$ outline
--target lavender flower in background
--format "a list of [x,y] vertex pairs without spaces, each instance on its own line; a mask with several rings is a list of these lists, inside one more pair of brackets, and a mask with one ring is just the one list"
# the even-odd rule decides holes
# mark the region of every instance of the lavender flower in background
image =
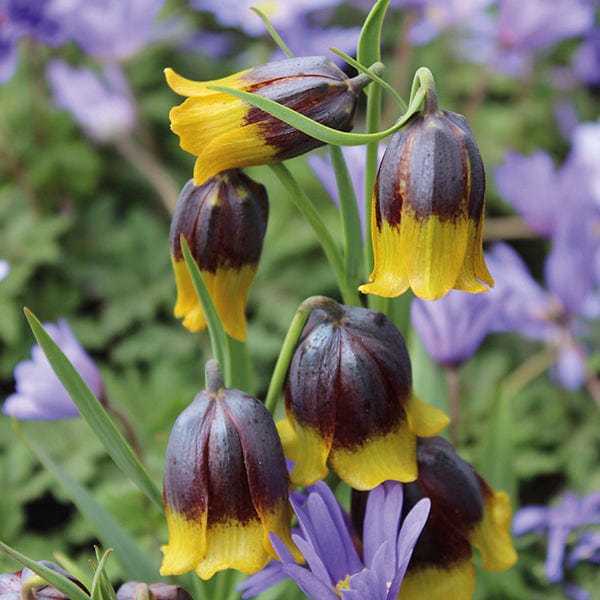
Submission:
[[139,51],[153,38],[155,19],[165,0],[58,0],[58,5],[53,13],[61,19],[64,28],[72,38],[88,55],[105,62],[126,61]]
[[578,80],[589,86],[595,87],[600,86],[600,28],[597,27],[591,30],[584,41],[575,53],[573,58],[572,69]]
[[437,363],[446,368],[456,369],[468,360],[476,351],[487,335],[499,329],[498,313],[501,305],[502,295],[491,290],[485,294],[471,294],[463,291],[451,290],[446,296],[434,301],[427,301],[415,298],[411,306],[411,321],[428,353]]
[[[41,348],[37,344],[32,347],[30,360],[21,361],[15,368],[16,392],[8,397],[2,407],[2,412],[19,419],[30,420],[51,420],[78,416],[79,412],[61,383],[52,369]],[[103,385],[100,372],[90,357],[81,346],[64,319],[60,319],[57,324],[48,323],[44,324],[45,329],[71,362],[97,398],[103,398]]]
[[416,14],[416,21],[409,31],[410,41],[416,45],[427,44],[447,29],[459,27],[474,18],[496,2],[496,0],[405,0],[397,3],[412,11]]
[[10,271],[10,265],[7,260],[1,259],[0,260],[0,281],[1,281],[6,278]]
[[561,218],[560,208],[566,191],[560,175],[555,169],[552,159],[547,152],[539,150],[530,156],[525,157],[513,152],[508,152],[502,165],[495,170],[495,180],[501,194],[524,219],[529,226],[538,234],[548,237],[552,234],[556,220]]
[[[327,53],[329,47],[336,47],[351,55],[355,52],[360,31],[359,27],[346,28],[328,26],[331,10],[340,4],[340,0],[289,0],[285,2],[258,1],[246,0],[242,2],[234,0],[227,0],[217,3],[207,0],[191,0],[190,5],[197,10],[211,12],[222,25],[238,28],[253,37],[266,35],[267,31],[263,21],[250,9],[255,7],[265,14],[292,52],[300,56],[323,55]],[[285,57],[282,51],[278,49],[271,57],[274,61]],[[334,57],[338,64],[342,60]],[[228,32],[219,34],[226,37]]]
[[545,51],[563,40],[585,35],[594,25],[594,7],[586,0],[554,0],[550,3],[546,0],[497,0],[498,9],[496,13],[478,13],[477,17],[469,20],[469,30],[463,41],[463,54],[466,59],[485,64],[512,77],[524,77],[530,72],[536,55]]
[[0,0],[0,84],[11,78],[18,64],[18,43],[24,37],[29,37],[41,43],[51,46],[58,46],[66,42],[68,38],[68,33],[63,27],[55,12],[56,4],[61,0],[38,0],[34,3],[30,0]]
[[221,24],[230,27],[240,28],[249,35],[254,36],[265,34],[265,27],[263,21],[250,9],[255,7],[265,14],[269,19],[272,25],[279,31],[290,30],[297,26],[299,19],[303,20],[306,14],[311,12],[334,7],[340,4],[340,0],[287,0],[283,2],[273,2],[269,0],[222,0],[218,3],[211,0],[190,0],[190,5],[193,9],[212,13]]
[[97,142],[108,142],[125,134],[133,129],[136,123],[136,110],[128,83],[119,66],[106,67],[100,75],[85,67],[77,68],[71,67],[63,61],[56,59],[47,65],[47,75],[56,105],[68,111],[91,139]]
[[[569,570],[582,560],[598,559],[598,550],[600,546],[598,531],[581,529],[595,525],[600,525],[600,491],[595,491],[581,498],[572,493],[564,494],[559,504],[552,507],[534,505],[521,508],[514,516],[512,529],[515,536],[520,536],[531,532],[547,537],[547,553],[544,570],[547,580],[552,583],[557,583],[563,580],[566,566]],[[571,598],[590,598],[584,591],[570,585],[566,590]],[[566,553],[569,542],[574,536],[576,541],[568,558]]]
[[292,578],[307,597],[322,600],[396,600],[414,547],[428,516],[431,502],[427,499],[419,501],[400,523],[402,511],[402,483],[386,482],[370,492],[367,503],[363,536],[363,561],[357,554],[343,513],[334,495],[324,482],[313,485],[304,505],[293,495],[291,501],[298,518],[300,532],[291,536],[306,559],[308,568],[296,564],[290,552],[276,536],[271,535],[272,543],[282,563],[272,562],[262,571],[250,577],[237,588],[244,592],[242,598],[249,598],[265,590],[285,578]]

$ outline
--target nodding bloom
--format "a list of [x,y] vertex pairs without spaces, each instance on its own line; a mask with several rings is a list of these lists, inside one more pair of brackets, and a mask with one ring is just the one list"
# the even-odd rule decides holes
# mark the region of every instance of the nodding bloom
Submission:
[[272,561],[262,572],[250,577],[237,588],[244,592],[242,598],[251,598],[285,578],[292,578],[308,598],[325,600],[396,600],[416,542],[427,519],[430,503],[428,499],[422,499],[408,511],[403,510],[403,484],[389,481],[373,489],[367,497],[362,540],[362,559],[358,554],[346,517],[333,493],[325,483],[321,481],[312,486],[307,498],[300,500],[292,496],[291,501],[298,519],[299,531],[291,535],[306,560],[308,568],[298,565],[285,545],[273,535],[273,543],[281,562]]
[[247,573],[253,573],[261,569],[275,553],[269,539],[269,533],[274,532],[291,547],[290,529],[291,509],[288,499],[288,476],[282,449],[275,426],[268,411],[259,400],[238,390],[224,387],[217,361],[210,360],[206,369],[207,386],[181,414],[174,424],[167,447],[164,486],[165,509],[169,533],[169,543],[161,548],[164,555],[160,575],[178,575],[194,569],[199,577],[207,580],[216,572],[231,568]]
[[405,506],[406,511],[422,498],[428,497],[432,503],[428,520],[415,547],[399,596],[399,600],[447,600],[470,600],[474,591],[475,577],[471,546],[475,546],[482,554],[484,570],[500,571],[510,568],[516,561],[516,555],[509,534],[511,518],[510,500],[505,492],[494,492],[469,464],[457,455],[450,444],[440,437],[419,439],[417,457],[419,476],[416,482],[404,484]]
[[301,57],[282,60],[254,67],[218,80],[203,82],[196,82],[182,77],[169,68],[165,70],[167,82],[173,91],[188,98],[170,111],[171,128],[180,138],[180,147],[198,157],[194,169],[194,182],[200,186],[210,177],[223,170],[240,167],[273,163],[300,155],[324,144],[259,109],[223,92],[212,90],[210,86],[222,86],[257,94],[291,108],[324,125],[343,131],[352,129],[359,91],[371,80],[362,74],[351,80],[332,62],[324,57]]
[[442,297],[453,288],[475,293],[487,291],[485,284],[493,287],[493,280],[485,264],[482,248],[482,231],[484,215],[485,175],[482,159],[466,119],[460,114],[439,110],[434,90],[430,88],[427,92],[423,111],[413,116],[406,125],[392,136],[379,167],[374,192],[371,223],[374,257],[374,267],[368,283],[359,287],[359,291],[386,297],[396,297],[411,288],[417,297],[432,300]]
[[310,485],[327,474],[327,459],[339,477],[355,489],[369,490],[386,480],[411,481],[417,477],[416,452],[416,436],[435,435],[448,424],[448,416],[418,399],[413,393],[410,361],[402,335],[384,314],[366,308],[343,306],[327,298],[317,300],[290,364],[286,386],[286,418],[278,423],[278,429],[288,458],[295,462],[291,475],[292,482],[299,485]]
[[268,200],[265,188],[238,170],[230,170],[215,175],[200,186],[195,186],[192,180],[188,181],[181,192],[172,219],[170,233],[171,254],[177,287],[177,298],[174,310],[175,317],[184,317],[183,325],[191,331],[198,331],[207,328],[206,319],[182,255],[180,239],[183,235],[200,270],[226,333],[239,340],[245,340],[247,328],[245,310],[248,291],[257,270],[267,225],[268,213]]
[[[24,420],[53,420],[79,416],[79,411],[50,365],[40,346],[36,344],[31,348],[31,359],[20,362],[15,368],[16,392],[8,397],[2,407],[2,413]],[[104,388],[100,372],[90,356],[86,352],[75,337],[66,320],[60,319],[57,324],[44,323],[44,328],[77,370],[96,397],[102,400],[104,395]]]

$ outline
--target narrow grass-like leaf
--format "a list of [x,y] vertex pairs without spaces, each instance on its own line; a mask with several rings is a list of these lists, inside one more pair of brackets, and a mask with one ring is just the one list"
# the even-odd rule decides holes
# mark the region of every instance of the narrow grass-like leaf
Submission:
[[126,531],[102,505],[83,487],[77,482],[44,452],[37,444],[26,437],[23,432],[18,431],[19,435],[36,456],[42,465],[55,476],[68,492],[70,498],[82,515],[90,521],[103,545],[114,549],[116,557],[123,566],[129,578],[133,580],[152,581],[157,577],[158,568],[140,551],[139,547]]
[[186,240],[182,235],[180,241],[183,256],[197,295],[202,307],[207,323],[214,358],[217,360],[223,373],[226,386],[231,386],[231,365],[228,359],[227,338],[224,329],[211,297],[197,264],[192,255]]
[[357,61],[363,65],[370,65],[380,60],[380,47],[381,31],[384,19],[390,0],[378,0],[374,5],[364,22],[359,38],[357,49]]
[[25,309],[26,317],[37,341],[53,369],[77,407],[82,417],[88,424],[105,447],[109,455],[115,463],[138,487],[154,504],[162,509],[162,494],[153,481],[103,407],[74,367],[51,337],[44,329],[41,323],[29,310]]
[[352,283],[356,282],[364,276],[362,269],[362,252],[363,236],[356,195],[344,156],[341,149],[336,146],[329,146],[332,166],[335,174],[339,201],[339,208],[344,236],[344,252],[346,280]]
[[312,201],[286,166],[282,163],[269,165],[285,188],[289,190],[292,200],[312,227],[335,274],[339,289],[346,304],[354,305],[358,296],[356,289],[350,286],[347,281],[342,257],[339,249],[331,234],[321,218]]
[[90,597],[77,585],[59,573],[49,568],[22,554],[13,548],[0,541],[0,549],[15,560],[30,569],[42,578],[49,584],[58,590],[64,593],[66,597],[72,600],[89,600]]
[[116,600],[116,594],[106,574],[106,563],[112,551],[112,548],[107,550],[101,558],[99,555],[99,549],[96,547],[96,553],[99,562],[95,570],[91,588],[91,596],[92,600]]
[[264,12],[259,9],[255,7],[251,7],[251,10],[256,13],[265,25],[269,34],[273,40],[277,45],[288,57],[292,58],[294,55],[285,43],[281,37],[275,29],[270,21]]

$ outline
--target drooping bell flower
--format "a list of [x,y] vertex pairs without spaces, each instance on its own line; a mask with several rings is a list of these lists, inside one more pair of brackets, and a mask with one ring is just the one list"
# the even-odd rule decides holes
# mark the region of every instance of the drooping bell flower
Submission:
[[207,365],[207,386],[181,414],[174,424],[167,447],[163,494],[170,542],[162,548],[164,557],[160,572],[164,575],[178,575],[194,569],[200,578],[208,579],[217,571],[232,568],[247,573],[253,573],[264,567],[270,557],[276,557],[268,535],[273,531],[297,554],[290,537],[291,508],[288,499],[288,477],[283,453],[276,429],[269,413],[259,400],[238,390],[224,387],[217,361],[211,360]]
[[309,485],[327,474],[327,459],[340,478],[354,488],[362,490],[372,489],[385,480],[412,481],[417,477],[416,452],[416,436],[433,436],[449,423],[446,415],[417,398],[412,390],[411,365],[402,335],[383,313],[360,307],[343,306],[323,297],[318,308],[312,312],[290,364],[286,386],[286,418],[278,423],[278,429],[288,458],[296,462],[290,478],[294,484]]
[[370,79],[362,74],[350,80],[330,59],[317,56],[292,58],[257,66],[218,80],[198,82],[181,77],[168,67],[165,71],[166,81],[173,91],[188,98],[170,111],[171,128],[180,138],[180,147],[198,157],[194,169],[194,181],[198,186],[221,170],[277,162],[303,154],[324,144],[259,109],[228,94],[210,89],[210,86],[220,86],[253,93],[280,103],[324,125],[346,132],[352,128],[359,91],[369,83]]
[[246,339],[246,321],[245,310],[248,291],[257,270],[267,225],[268,213],[268,200],[265,188],[238,170],[229,170],[216,175],[198,187],[190,179],[182,190],[172,218],[170,233],[171,254],[177,287],[177,298],[174,311],[175,317],[184,317],[183,325],[191,331],[198,331],[207,328],[205,316],[195,291],[181,251],[180,236],[183,235],[200,270],[226,333],[239,340]]
[[468,463],[458,456],[447,441],[439,437],[419,439],[417,454],[419,474],[417,481],[404,485],[405,504],[403,510],[408,510],[423,497],[431,499],[431,508],[428,520],[415,547],[399,596],[399,600],[447,600],[470,600],[475,586],[475,573],[472,561],[472,545],[481,552],[483,569],[500,572],[511,567],[516,561],[516,554],[509,535],[511,516],[510,501],[506,493],[493,491]]
[[482,248],[482,231],[484,215],[485,175],[482,159],[466,119],[462,115],[438,109],[435,89],[427,90],[424,109],[412,117],[406,125],[392,136],[379,167],[373,196],[371,229],[374,254],[374,268],[368,283],[359,287],[360,291],[386,297],[396,297],[411,288],[417,297],[433,300],[441,297],[454,288],[474,293],[487,291],[485,284],[493,287],[493,280],[485,264]]

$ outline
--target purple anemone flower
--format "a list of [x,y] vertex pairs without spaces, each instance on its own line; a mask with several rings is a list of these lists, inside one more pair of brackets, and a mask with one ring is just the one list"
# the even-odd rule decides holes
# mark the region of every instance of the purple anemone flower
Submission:
[[[563,581],[566,558],[566,550],[570,536],[580,528],[600,524],[600,491],[595,491],[582,498],[572,493],[565,493],[558,505],[551,507],[534,505],[525,507],[515,513],[512,529],[515,535],[520,536],[530,532],[534,532],[547,537],[547,555],[545,565],[545,573],[549,582],[554,583]],[[588,538],[579,538],[583,540],[582,546],[576,546],[572,552],[576,552],[578,547],[585,548]]]
[[165,0],[73,0],[60,3],[55,12],[60,18],[65,29],[86,54],[98,59],[109,62],[127,60],[137,53],[153,38],[155,19]]
[[573,60],[573,70],[578,79],[587,85],[596,87],[600,85],[600,28],[597,27],[590,31],[587,37],[575,53]]
[[[79,413],[74,403],[52,369],[41,348],[37,344],[32,347],[30,360],[21,361],[15,368],[16,392],[8,397],[2,407],[2,413],[24,420],[49,420],[76,417]],[[48,323],[44,324],[45,329],[67,357],[96,396],[101,399],[103,395],[103,385],[100,373],[93,361],[78,342],[65,320],[61,319],[57,324]]]
[[316,482],[303,503],[292,495],[291,501],[297,516],[300,530],[291,537],[306,560],[307,567],[296,564],[287,547],[276,536],[271,535],[272,542],[281,562],[272,562],[261,572],[249,578],[238,587],[244,591],[242,598],[252,597],[285,578],[293,579],[306,596],[315,600],[380,600],[396,600],[414,547],[427,519],[431,502],[426,498],[418,502],[401,522],[403,494],[401,483],[386,482],[373,489],[368,495],[363,534],[363,560],[359,558],[351,536],[345,516],[334,495],[324,482]]
[[410,40],[417,45],[422,45],[431,41],[444,31],[463,25],[487,9],[491,5],[497,0],[421,0],[417,2],[409,0],[404,3],[408,9],[416,11],[417,19],[409,33]]
[[466,58],[477,62],[481,62],[513,77],[521,77],[530,72],[535,55],[544,51],[564,40],[585,35],[594,25],[594,7],[586,0],[529,0],[525,3],[520,0],[498,0],[498,11],[494,14],[482,14],[469,22],[470,33],[464,43],[464,53]]
[[440,365],[450,368],[457,368],[469,359],[476,351],[488,334],[499,330],[500,324],[498,317],[502,295],[494,289],[484,294],[472,294],[452,289],[445,297],[432,301],[414,299],[411,306],[411,321],[429,355]]
[[277,31],[281,32],[292,29],[297,26],[299,18],[302,22],[306,14],[324,9],[334,7],[340,4],[340,0],[287,0],[283,2],[274,2],[267,0],[223,0],[216,2],[209,0],[191,0],[190,5],[194,9],[213,13],[217,20],[223,25],[230,27],[238,27],[250,35],[261,35],[265,33],[265,27],[262,21],[250,8],[255,7],[263,12],[268,18]]
[[100,75],[85,67],[79,68],[70,67],[66,62],[57,59],[50,62],[47,68],[47,74],[53,93],[54,100],[57,106],[70,112],[74,119],[82,128],[88,137],[97,142],[111,141],[133,129],[136,123],[136,109],[126,77],[118,66],[106,67]]

